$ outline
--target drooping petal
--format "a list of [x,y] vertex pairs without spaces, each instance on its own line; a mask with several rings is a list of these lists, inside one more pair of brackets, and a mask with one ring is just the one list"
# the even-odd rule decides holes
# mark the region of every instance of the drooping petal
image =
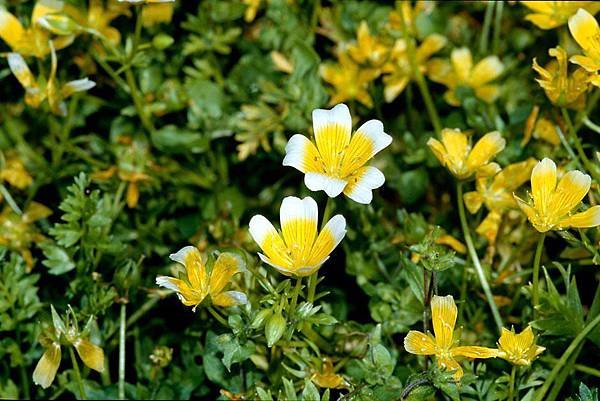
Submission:
[[350,141],[352,125],[351,115],[348,107],[344,104],[338,104],[330,110],[320,109],[313,110],[312,116],[314,132],[317,148],[326,166],[330,168],[338,166],[343,156],[346,147]]
[[545,215],[550,205],[552,195],[556,187],[557,180],[556,165],[550,158],[545,158],[533,168],[531,178],[531,185],[532,195],[534,203],[534,208],[541,213],[540,214]]
[[595,227],[600,225],[600,205],[597,205],[590,208],[583,212],[578,213],[568,217],[560,221],[557,228],[566,228],[570,227],[579,228],[584,228]]
[[372,200],[373,197],[372,190],[381,187],[385,181],[385,177],[381,171],[374,167],[370,166],[366,166],[359,169],[349,178],[348,185],[345,187],[344,192],[350,199],[362,204],[369,204]]
[[288,269],[292,267],[292,261],[289,254],[288,255],[286,246],[282,238],[272,224],[263,215],[257,215],[252,217],[249,223],[249,233],[266,255],[262,260],[275,267],[287,268]]
[[497,236],[501,221],[502,215],[499,211],[491,210],[483,221],[479,225],[476,230],[476,232],[486,238],[490,244],[494,244]]
[[455,372],[453,377],[455,381],[459,381],[462,377],[464,373],[462,368],[458,362],[452,358],[436,356],[436,361],[439,366],[447,371],[453,371]]
[[27,65],[24,59],[20,54],[16,53],[9,53],[7,57],[10,70],[15,76],[21,85],[27,90],[31,91],[37,89],[37,83],[33,75]]
[[283,238],[292,259],[296,265],[295,267],[303,267],[305,261],[309,259],[311,250],[317,235],[318,213],[318,207],[313,198],[309,197],[302,199],[293,196],[289,196],[283,199],[280,210],[280,222]]
[[565,215],[575,208],[582,200],[589,191],[591,184],[591,177],[577,170],[570,171],[563,175],[557,185],[555,191],[551,196],[550,201],[551,202],[549,211],[554,215],[560,217]]
[[472,191],[464,194],[464,201],[465,205],[469,212],[473,214],[477,212],[481,207],[484,201],[484,197],[480,193],[476,191]]
[[600,35],[600,27],[594,16],[584,9],[580,7],[574,15],[569,18],[568,26],[573,37],[580,46],[586,53],[592,51],[592,52],[596,51],[600,55],[600,44],[597,39]]
[[220,293],[230,281],[233,275],[242,270],[243,263],[240,257],[232,253],[224,252],[219,255],[215,263],[211,272],[209,284],[209,290],[211,297]]
[[304,180],[305,184],[309,190],[317,192],[316,191],[324,190],[328,196],[333,198],[339,195],[344,189],[347,184],[346,180],[320,173],[309,172],[305,174]]
[[432,320],[436,342],[437,346],[442,349],[448,349],[452,346],[454,329],[457,316],[457,308],[453,298],[451,295],[445,296],[438,296],[434,295],[431,302]]
[[60,345],[56,343],[52,343],[46,350],[37,364],[32,377],[34,383],[45,389],[51,385],[55,377],[61,361],[61,350]]
[[52,210],[38,202],[31,202],[24,212],[22,218],[25,223],[31,223],[47,217],[52,214]]
[[346,233],[346,219],[341,215],[336,215],[330,219],[320,232],[310,252],[310,257],[307,263],[307,265],[311,267],[316,266],[320,266],[328,257],[330,253],[334,250],[344,237]]
[[498,350],[490,348],[478,346],[459,346],[451,349],[452,356],[461,356],[469,358],[478,359],[483,359],[490,358],[498,356]]
[[10,48],[14,50],[18,50],[18,46],[23,37],[25,31],[22,25],[18,19],[12,14],[2,7],[0,7],[0,38],[8,44]]
[[472,56],[470,49],[466,47],[461,47],[463,48],[454,49],[451,54],[451,60],[454,71],[456,74],[459,82],[464,83],[469,82],[472,72],[473,65]]
[[86,91],[96,86],[96,83],[88,78],[82,78],[84,79],[75,80],[68,82],[62,86],[61,91],[61,95],[63,98],[67,98],[77,92]]
[[195,291],[184,281],[173,277],[165,276],[157,276],[156,280],[156,284],[162,287],[175,291],[179,299],[184,305],[189,306],[195,306],[201,303],[205,299],[206,294],[199,291]]
[[392,137],[384,132],[383,122],[376,120],[369,120],[360,127],[352,137],[348,146],[343,155],[340,173],[341,177],[346,177],[354,173],[377,153],[392,143]]
[[317,149],[313,143],[306,137],[300,134],[296,134],[290,138],[285,148],[286,154],[283,161],[283,165],[293,167],[304,173],[311,172],[322,172],[324,168],[323,162]]
[[243,293],[238,291],[228,291],[217,294],[215,297],[211,297],[212,303],[217,306],[228,307],[240,305],[247,304],[248,302],[247,296]]
[[[516,195],[514,193],[513,196],[519,207],[527,217],[530,222],[534,223],[537,219],[537,215],[536,211],[533,207],[523,200]],[[534,225],[534,226],[537,230],[539,228]],[[543,230],[547,232],[547,229]]]
[[404,347],[407,352],[418,355],[435,355],[437,351],[436,345],[433,339],[429,336],[419,331],[410,330],[404,339]]
[[489,163],[491,159],[503,150],[506,144],[505,140],[497,130],[486,134],[477,142],[471,151],[467,159],[467,165],[470,170],[475,170]]
[[431,34],[425,38],[417,50],[416,53],[417,60],[423,62],[430,58],[434,54],[443,48],[446,44],[447,40],[444,36],[437,34]]
[[73,342],[74,347],[75,347],[78,354],[86,366],[101,373],[104,371],[104,354],[103,349],[87,340],[82,339],[78,339]]
[[187,276],[191,287],[206,293],[208,286],[207,273],[199,250],[193,246],[186,246],[176,253],[169,255],[170,259],[184,265],[186,270]]
[[489,56],[481,60],[474,68],[470,80],[471,85],[475,87],[481,86],[485,84],[494,80],[500,76],[504,70],[504,65],[497,56]]

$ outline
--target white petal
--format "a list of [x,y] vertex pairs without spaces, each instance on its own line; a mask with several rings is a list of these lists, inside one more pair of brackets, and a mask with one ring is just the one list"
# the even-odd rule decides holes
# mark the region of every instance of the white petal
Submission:
[[378,120],[369,120],[362,125],[358,128],[357,132],[361,132],[366,136],[371,139],[372,144],[373,148],[371,157],[383,149],[391,144],[392,140],[391,136],[384,132],[384,127],[382,122]]
[[330,124],[336,124],[342,126],[349,136],[352,129],[352,122],[350,112],[348,108],[345,104],[338,104],[330,110],[322,109],[315,109],[312,113],[313,127],[315,135],[318,136],[318,132],[320,132],[322,128]]
[[71,81],[64,85],[61,91],[64,98],[71,96],[74,93],[88,90],[96,86],[96,83],[87,78]]
[[168,289],[177,292],[179,291],[179,287],[172,282],[172,277],[164,276],[157,276],[156,279],[156,283],[157,285]]
[[318,218],[318,207],[316,201],[310,197],[306,197],[302,199],[293,196],[289,196],[283,199],[280,210],[280,222],[282,229],[286,223],[292,220],[301,219],[313,221],[317,224]]
[[249,232],[252,237],[257,244],[262,248],[265,239],[268,235],[275,234],[279,235],[276,230],[270,221],[261,215],[256,215],[251,218],[249,225]]
[[385,177],[381,171],[376,168],[371,166],[363,167],[363,173],[358,176],[356,182],[350,182],[344,192],[350,199],[362,204],[369,204],[373,199],[372,190],[381,187],[385,181]]
[[306,172],[307,170],[305,160],[307,151],[307,147],[312,144],[308,138],[303,135],[299,134],[294,134],[290,139],[287,144],[285,148],[286,154],[283,161],[283,166],[290,166],[295,168],[302,172]]
[[326,255],[319,260],[314,266],[320,266],[328,259],[330,254],[339,244],[345,236],[346,232],[346,220],[343,216],[338,214],[331,218],[324,227],[321,233],[328,232],[334,241],[331,243],[327,243],[325,247],[322,242],[318,238],[313,249],[313,255],[321,254]]
[[305,174],[304,182],[308,189],[312,191],[317,191],[322,190],[326,192],[329,197],[335,197],[339,195],[344,189],[347,183],[346,181],[341,179],[332,177],[319,173],[314,173],[310,172]]
[[236,305],[243,305],[248,303],[248,299],[246,295],[246,294],[243,293],[238,291],[227,291],[222,294],[225,294],[232,298],[236,301]]
[[191,252],[196,251],[196,247],[189,245],[191,246],[186,246],[184,247],[176,253],[168,255],[170,259],[183,265],[185,265],[185,261],[186,257],[190,251]]

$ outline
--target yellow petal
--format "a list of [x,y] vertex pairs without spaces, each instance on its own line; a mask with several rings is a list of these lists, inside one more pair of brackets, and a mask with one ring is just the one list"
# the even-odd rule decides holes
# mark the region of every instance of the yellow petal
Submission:
[[235,306],[245,304],[249,301],[248,300],[245,294],[241,292],[237,291],[226,291],[218,294],[214,297],[211,296],[212,303],[217,306],[226,307]]
[[549,14],[553,12],[553,2],[551,1],[521,1],[520,3],[530,9],[537,12],[544,14]]
[[[551,16],[542,14],[530,14],[525,17],[525,19],[531,22],[540,28],[546,30],[556,28],[564,23]],[[539,3],[544,3],[544,1],[539,1]],[[534,3],[536,2],[531,2]]]
[[437,350],[436,344],[431,337],[419,331],[410,330],[407,334],[404,340],[404,347],[407,352],[418,355],[432,355],[436,354]]
[[476,232],[486,238],[486,239],[490,244],[494,244],[495,242],[500,225],[502,216],[502,214],[496,211],[492,210],[480,224],[477,228]]
[[139,198],[139,190],[138,186],[136,182],[130,182],[128,185],[126,198],[128,207],[130,208],[134,208],[137,206]]
[[451,64],[446,60],[436,58],[431,60],[427,65],[427,73],[430,79],[435,82],[441,83],[447,86],[455,86],[455,74],[453,73]]
[[170,259],[184,265],[187,275],[191,287],[206,294],[208,287],[208,281],[206,269],[199,251],[195,246],[186,246],[176,253],[170,255]]
[[498,78],[502,73],[505,67],[497,56],[488,56],[479,62],[474,68],[472,74],[470,78],[470,82],[473,87],[478,87],[483,85]]
[[474,359],[483,359],[490,358],[498,356],[498,350],[490,348],[477,346],[459,346],[451,349],[452,355],[455,356],[461,356]]
[[16,53],[9,53],[7,58],[10,70],[15,76],[21,85],[27,90],[31,92],[34,91],[39,91],[38,86],[33,75],[27,65],[24,59],[20,54]]
[[341,215],[336,215],[330,219],[320,232],[310,252],[310,256],[306,264],[307,266],[311,267],[320,266],[329,257],[330,253],[334,250],[344,237],[346,233],[346,219]]
[[467,157],[469,150],[469,146],[466,134],[457,129],[443,129],[441,133],[443,145],[446,151],[446,155],[445,162],[446,166],[455,172],[462,169]]
[[539,211],[541,214],[546,215],[546,212],[549,208],[552,195],[556,187],[557,176],[555,163],[550,158],[545,158],[532,169],[531,182],[532,195],[535,209]]
[[179,299],[184,305],[189,306],[193,306],[194,308],[204,300],[206,293],[192,289],[187,283],[182,280],[171,277],[158,275],[156,278],[156,284],[162,287],[175,291]]
[[567,172],[561,179],[556,187],[555,192],[551,195],[549,208],[552,214],[559,217],[567,214],[578,205],[589,191],[591,184],[591,177],[577,170]]
[[500,94],[500,87],[496,85],[483,85],[485,86],[475,87],[475,93],[476,97],[488,103],[493,103],[497,99]]
[[600,60],[595,60],[590,57],[581,55],[575,55],[570,57],[569,61],[580,66],[587,71],[592,73],[597,72],[600,68]]
[[436,139],[432,137],[428,140],[427,144],[430,148],[442,166],[446,165],[447,152],[444,146],[441,142]]
[[600,35],[600,28],[594,16],[581,7],[574,15],[570,17],[568,24],[571,34],[584,51],[600,55],[600,43],[598,39]]
[[417,60],[422,63],[431,57],[431,55],[435,54],[445,46],[448,40],[443,36],[438,34],[432,34],[427,36],[416,51]]
[[75,347],[77,352],[84,363],[88,367],[101,373],[104,371],[104,353],[102,349],[98,346],[86,340],[81,339],[77,339],[73,344]]
[[569,228],[567,227],[582,228],[595,227],[600,225],[600,205],[596,205],[586,210],[586,211],[575,214],[563,220],[558,224],[558,228]]
[[473,64],[471,52],[467,47],[461,47],[463,48],[454,49],[451,54],[451,60],[454,71],[456,73],[459,83],[464,83],[469,82],[472,72]]
[[464,202],[466,206],[470,213],[474,214],[479,210],[483,203],[484,199],[482,195],[479,192],[473,191],[464,194]]
[[24,213],[22,217],[23,221],[27,223],[31,223],[49,216],[52,214],[52,210],[41,204],[37,202],[31,202],[31,204],[26,208]]
[[453,377],[455,381],[459,381],[463,375],[463,369],[457,361],[452,358],[447,358],[436,356],[436,361],[439,366],[447,371],[453,371],[455,372]]
[[56,343],[52,343],[46,350],[37,364],[33,374],[33,382],[45,389],[51,385],[56,375],[61,359],[61,352],[60,345]]
[[445,245],[450,247],[455,251],[462,254],[465,254],[467,250],[465,245],[453,236],[448,234],[444,234],[439,237],[436,241],[437,244]]
[[339,104],[330,110],[320,109],[313,110],[312,116],[314,132],[317,148],[325,164],[328,168],[332,169],[338,166],[342,158],[346,147],[350,141],[352,121],[348,107],[344,104]]
[[63,1],[57,0],[38,0],[35,5],[33,9],[31,18],[32,24],[37,24],[38,20],[42,17],[49,14],[57,13],[63,10],[64,6]]
[[475,170],[485,165],[496,155],[504,149],[506,142],[505,140],[497,130],[486,134],[475,144],[467,159],[467,165],[470,170]]
[[453,343],[453,335],[457,314],[457,308],[451,295],[443,296],[445,297],[434,295],[431,302],[432,320],[435,336],[437,346],[442,349],[449,349]]
[[292,259],[296,267],[305,267],[310,257],[310,253],[317,236],[317,231],[318,209],[316,202],[310,196],[303,199],[290,196],[285,198],[282,202],[280,210],[280,221],[283,238]]
[[0,6],[0,37],[8,44],[10,48],[14,50],[18,50],[18,46],[22,39],[25,31],[19,20],[12,14],[5,9]]
[[174,3],[164,3],[162,4],[148,4],[142,8],[142,22],[145,27],[149,27],[155,25],[159,23],[167,23],[171,21],[173,15],[174,7]]
[[230,281],[234,274],[241,271],[242,265],[241,258],[235,254],[224,252],[219,255],[213,267],[210,278],[209,289],[211,296],[215,295],[221,292]]
[[339,173],[341,177],[346,177],[356,172],[361,167],[371,158],[377,153],[389,145],[392,141],[392,137],[384,132],[384,128],[382,122],[378,120],[370,120],[363,124],[353,135],[348,146],[343,152],[341,168]]
[[283,240],[277,231],[269,221],[263,215],[257,215],[252,217],[249,223],[249,231],[254,240],[259,246],[266,256],[259,253],[259,257],[271,265],[286,270],[292,269],[292,261],[290,256],[287,252],[287,248]]
[[283,165],[293,167],[304,173],[311,172],[322,172],[326,169],[324,163],[315,145],[306,137],[300,134],[296,134],[291,137],[287,144],[285,149],[286,155],[283,161]]

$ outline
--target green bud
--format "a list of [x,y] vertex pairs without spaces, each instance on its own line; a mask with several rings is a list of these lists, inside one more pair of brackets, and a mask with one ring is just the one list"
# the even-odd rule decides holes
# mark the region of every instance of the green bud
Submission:
[[163,50],[169,47],[174,43],[174,39],[170,36],[166,34],[162,33],[160,33],[153,38],[152,43],[155,48],[159,50]]
[[51,310],[53,323],[55,330],[58,335],[63,334],[65,334],[67,330],[65,324],[59,315],[56,311],[53,305],[51,305]]
[[261,327],[265,324],[265,320],[271,316],[272,314],[272,310],[270,309],[265,309],[260,311],[256,314],[256,315],[251,325],[252,328],[255,329]]
[[282,336],[286,328],[286,321],[281,313],[276,313],[269,317],[270,318],[266,321],[265,330],[265,334],[267,342],[268,347],[272,347]]
[[37,23],[52,33],[58,35],[65,36],[72,35],[80,31],[81,27],[72,19],[66,15],[54,14],[48,14],[41,17],[37,20]]

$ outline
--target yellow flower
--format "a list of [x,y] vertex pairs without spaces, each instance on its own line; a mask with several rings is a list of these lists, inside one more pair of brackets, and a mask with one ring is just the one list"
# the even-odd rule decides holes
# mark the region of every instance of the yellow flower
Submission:
[[330,358],[323,358],[323,364],[322,371],[313,373],[311,377],[311,381],[321,388],[339,389],[345,387],[344,378],[340,375],[335,373],[334,368],[332,362]]
[[261,0],[243,0],[243,2],[246,6],[247,7],[244,13],[244,20],[247,22],[251,22],[255,19],[256,15],[261,3]]
[[502,334],[498,341],[498,357],[506,360],[515,365],[526,366],[530,365],[534,359],[544,351],[545,347],[536,345],[534,335],[531,326],[529,326],[519,334],[516,334],[513,327],[510,331],[505,328],[502,328]]
[[556,57],[556,61],[550,62],[544,69],[538,64],[535,57],[533,61],[533,68],[541,77],[536,80],[543,89],[550,101],[554,104],[579,110],[585,107],[585,93],[588,88],[588,75],[583,69],[579,68],[569,77],[566,51],[559,46],[555,48],[549,49],[549,56]]
[[507,210],[517,208],[517,204],[512,194],[521,185],[528,181],[532,170],[536,163],[536,159],[529,159],[525,161],[512,164],[507,166],[491,179],[488,177],[481,177],[476,180],[476,191],[469,192],[464,195],[464,202],[468,210],[472,213],[476,213],[484,203],[487,208],[489,213],[476,229],[477,233],[485,237],[490,244],[494,244],[496,239],[503,213]]
[[32,178],[25,168],[24,164],[18,156],[14,152],[9,152],[4,162],[4,166],[0,171],[0,181],[7,181],[10,185],[19,189],[24,189],[30,185],[32,181]]
[[145,27],[149,27],[159,23],[167,23],[171,21],[173,15],[174,9],[174,2],[161,2],[153,4],[149,4],[142,9],[142,22]]
[[[383,68],[384,73],[389,74],[383,78],[384,86],[384,94],[386,102],[392,102],[404,89],[411,80],[414,80],[414,73],[412,70],[408,55],[406,43],[404,40],[398,40],[392,50],[389,62]],[[416,57],[417,65],[422,73],[426,73],[427,69],[427,63],[430,57],[444,47],[447,41],[443,36],[436,34],[427,36],[416,50]]]
[[[31,27],[25,28],[16,17],[0,5],[0,38],[6,42],[13,51],[28,56],[34,56],[38,58],[43,58],[51,52],[50,39],[50,33],[39,24],[39,19],[47,15],[57,13],[63,10],[64,3],[60,1],[39,0],[34,6],[31,18]],[[56,38],[52,40],[52,46],[56,49],[61,49],[73,43],[74,35],[64,35]]]
[[89,4],[85,14],[81,9],[70,4],[65,5],[65,13],[72,18],[79,25],[88,29],[105,38],[114,45],[119,44],[121,36],[119,31],[115,28],[110,26],[110,22],[121,15],[129,15],[128,6],[124,4],[119,4],[113,0],[107,2],[105,7],[102,0],[89,0]]
[[225,287],[230,283],[233,276],[245,270],[241,258],[231,253],[220,253],[211,270],[208,271],[197,248],[193,246],[186,246],[176,253],[169,256],[172,260],[179,263],[185,267],[185,275],[180,273],[179,278],[164,276],[157,276],[156,284],[176,292],[181,302],[187,306],[192,306],[193,312],[207,297],[213,305],[225,307],[229,307],[248,303],[247,297],[244,293],[237,291],[224,291]]
[[470,178],[475,174],[479,177],[492,175],[498,172],[500,168],[497,164],[489,161],[504,149],[506,142],[499,132],[495,131],[485,134],[472,148],[468,141],[467,135],[458,129],[452,129],[444,128],[441,133],[442,138],[441,142],[434,138],[430,138],[427,143],[438,160],[444,166],[457,178],[462,180]]
[[428,74],[431,80],[445,85],[448,89],[444,96],[447,102],[454,106],[460,106],[460,101],[456,95],[456,91],[457,87],[469,87],[473,89],[476,97],[488,103],[492,103],[499,96],[499,86],[490,83],[501,75],[504,69],[504,66],[497,56],[488,56],[473,66],[472,53],[467,47],[452,50],[450,61],[446,60],[438,59],[431,60],[428,66]]
[[375,69],[379,68],[387,61],[390,50],[389,47],[382,43],[379,37],[370,34],[369,28],[366,21],[362,21],[359,26],[357,33],[357,39],[356,43],[348,45],[347,50],[348,54],[355,62]]
[[532,136],[537,139],[543,140],[553,145],[560,145],[560,139],[556,131],[555,123],[543,116],[538,118],[539,110],[539,106],[535,105],[526,121],[524,132],[524,137],[521,142],[521,146],[525,146],[530,140]]
[[43,78],[36,80],[30,70],[22,56],[17,53],[9,53],[8,58],[9,68],[26,91],[25,96],[25,103],[34,108],[38,108],[43,101],[47,100],[52,113],[66,117],[67,112],[64,100],[77,92],[89,90],[95,86],[95,83],[87,78],[72,81],[60,86],[56,79],[57,61],[54,49],[51,49],[51,69],[50,74],[47,80]]
[[371,203],[372,197],[372,190],[381,187],[385,180],[383,173],[375,167],[365,165],[368,160],[391,143],[392,137],[383,131],[383,124],[377,120],[369,120],[358,128],[352,136],[352,121],[348,107],[342,103],[329,110],[321,109],[314,110],[312,114],[315,143],[299,133],[291,137],[286,147],[286,155],[283,161],[283,166],[291,166],[306,174],[304,180],[307,187],[312,191],[325,191],[329,197],[336,197],[342,192],[354,201],[365,204]]
[[569,171],[557,182],[557,171],[555,163],[550,158],[545,158],[534,167],[531,176],[531,202],[526,202],[515,195],[515,199],[520,207],[536,230],[540,232],[546,232],[550,230],[562,230],[570,227],[581,228],[594,227],[600,225],[600,205],[594,206],[582,212],[573,214],[572,212],[579,204],[589,191],[592,177],[577,170]]
[[32,244],[41,242],[45,237],[37,232],[33,223],[50,215],[52,211],[40,203],[35,202],[31,202],[24,211],[23,215],[18,215],[9,207],[5,207],[0,215],[0,246],[4,246],[13,251],[19,252],[26,264],[29,271],[33,266],[33,258],[30,249]]
[[261,260],[287,276],[303,277],[311,275],[328,259],[330,254],[345,236],[346,230],[346,221],[342,215],[337,215],[330,219],[320,232],[317,232],[318,214],[318,208],[316,202],[310,196],[303,199],[290,196],[285,198],[281,204],[280,215],[281,233],[262,215],[253,216],[249,224],[249,233],[265,254],[259,253]]
[[457,309],[453,297],[449,295],[444,297],[434,295],[431,302],[432,321],[435,338],[430,333],[426,334],[419,331],[410,330],[404,340],[404,346],[407,352],[418,355],[435,355],[438,366],[450,371],[455,371],[454,376],[455,380],[459,381],[463,374],[463,370],[455,358],[458,357],[477,358],[482,359],[496,357],[499,352],[495,349],[477,346],[458,346],[459,339],[454,340],[454,331],[457,315]]
[[[572,35],[583,50],[584,55],[576,55],[571,57],[570,61],[581,66],[588,72],[592,74],[590,81],[593,85],[600,87],[600,75],[597,74],[600,69],[600,28],[598,23],[591,13],[582,8],[578,10],[576,14],[569,19],[569,28]],[[600,9],[600,3],[594,4]]]
[[375,79],[379,75],[378,71],[367,68],[363,68],[355,62],[345,53],[341,53],[338,58],[338,64],[322,64],[319,72],[324,80],[333,86],[332,95],[330,101],[330,105],[349,100],[355,100],[370,108],[373,106],[373,101],[368,91],[369,83]]
[[580,8],[586,9],[594,15],[600,8],[600,3],[593,1],[522,1],[521,3],[535,12],[527,15],[525,19],[533,23],[541,29],[552,29],[560,26],[566,23],[573,14]]

